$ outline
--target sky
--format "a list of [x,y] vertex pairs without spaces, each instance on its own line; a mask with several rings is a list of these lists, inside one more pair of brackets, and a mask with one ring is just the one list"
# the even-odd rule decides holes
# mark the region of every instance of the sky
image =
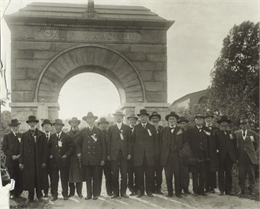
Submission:
[[[95,4],[130,5],[140,5],[146,7],[160,16],[166,19],[176,21],[167,32],[168,74],[168,104],[187,94],[205,89],[210,85],[211,80],[210,73],[214,66],[214,63],[219,56],[223,40],[227,35],[232,27],[240,24],[244,21],[250,21],[255,22],[259,21],[259,1],[245,0],[153,0],[113,0],[95,0]],[[60,116],[65,118],[70,114],[82,114],[81,106],[72,110],[68,109],[68,102],[73,94],[77,93],[79,96],[75,97],[74,104],[86,104],[85,110],[91,110],[102,116],[105,111],[110,112],[116,109],[120,104],[119,95],[111,82],[106,78],[99,75],[87,73],[75,76],[65,83],[61,91],[59,102],[61,107]],[[10,89],[10,66],[8,66],[10,47],[10,33],[4,22],[2,25],[2,33],[4,44],[2,41],[2,52],[4,50],[7,62],[7,77],[9,89]],[[6,12],[9,14],[14,12],[34,1],[12,0]],[[44,2],[56,2],[71,3],[71,0],[60,0],[52,1],[44,0]],[[95,86],[95,90],[85,91],[80,91],[80,89],[88,89],[89,86]],[[87,0],[82,1],[73,1],[73,3],[87,3]],[[80,86],[74,84],[80,82]],[[110,99],[106,100],[108,94]],[[2,0],[5,4],[8,1]],[[107,94],[108,89],[110,93]]]

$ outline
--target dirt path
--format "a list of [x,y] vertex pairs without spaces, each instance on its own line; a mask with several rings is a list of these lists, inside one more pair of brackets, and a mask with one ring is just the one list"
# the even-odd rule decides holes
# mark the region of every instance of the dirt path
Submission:
[[[68,201],[64,201],[60,195],[58,200],[54,202],[49,201],[47,206],[53,209],[59,208],[66,209],[91,209],[95,208],[116,209],[132,209],[137,208],[148,209],[148,208],[152,209],[171,208],[192,209],[199,208],[197,209],[219,208],[217,209],[225,208],[230,209],[239,208],[256,209],[260,208],[260,203],[256,201],[247,199],[242,199],[235,196],[219,196],[218,190],[216,194],[210,194],[206,197],[202,196],[194,197],[193,195],[183,196],[183,198],[179,198],[175,197],[169,198],[164,195],[155,195],[155,197],[151,198],[144,196],[141,198],[133,197],[127,198],[112,199],[105,194],[105,189],[103,185],[103,190],[101,196],[98,200],[89,200],[81,199],[77,196],[71,197]],[[86,195],[85,184],[84,186],[83,193],[85,197]]]

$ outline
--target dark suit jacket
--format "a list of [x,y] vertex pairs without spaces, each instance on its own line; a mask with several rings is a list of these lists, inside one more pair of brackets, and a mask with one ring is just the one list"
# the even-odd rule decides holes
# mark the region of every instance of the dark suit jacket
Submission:
[[240,161],[242,156],[243,156],[243,153],[246,152],[250,159],[252,163],[253,164],[257,165],[258,164],[257,159],[257,151],[259,148],[259,136],[253,131],[248,129],[247,132],[247,136],[245,140],[243,138],[242,134],[242,130],[237,131],[235,135],[236,146],[237,148],[238,161]]
[[[193,127],[187,130],[187,141],[193,153],[194,159],[195,157],[196,162],[201,162],[209,160],[209,156],[208,139],[206,133],[205,134],[203,127],[201,132],[200,133],[196,125]],[[201,155],[202,152],[200,148],[200,144],[202,141],[204,149],[205,156],[203,158]]]
[[[162,141],[161,149],[160,154],[161,152],[161,164],[162,166],[166,166],[166,165],[168,158],[169,155],[172,150],[171,143],[171,131],[169,126],[162,128],[160,136],[161,136],[161,143]],[[177,126],[176,127],[172,135],[174,140],[175,140],[176,152],[180,153],[179,152],[180,148],[181,149],[183,141],[183,136],[184,130],[181,128]]]
[[204,126],[204,129],[206,133],[208,140],[209,151],[210,165],[210,170],[213,172],[217,171],[219,169],[219,165],[217,151],[216,151],[217,149],[216,140],[213,136],[214,131],[218,130],[218,128],[214,126],[213,125],[211,129],[208,127]]
[[[127,156],[131,154],[131,136],[132,132],[129,126],[122,124],[122,126],[120,130],[118,128],[116,124],[109,127],[108,130],[107,136],[108,138],[107,155],[110,156],[111,160],[113,161],[117,160],[118,156],[119,150],[121,150],[123,154],[125,161],[127,158]],[[120,136],[120,133],[122,133],[124,139],[122,140]]]
[[232,133],[227,132],[227,134],[223,133],[225,132],[221,130],[215,130],[213,133],[213,137],[216,142],[216,147],[218,151],[219,159],[219,163],[222,163],[228,153],[230,157],[233,162],[236,162],[237,158],[236,156],[235,145],[235,141],[232,135],[229,135]]
[[[149,166],[154,166],[155,164],[155,160],[156,156],[158,159],[158,138],[156,130],[154,126],[148,123],[147,124],[145,130],[142,126],[141,123],[134,127],[134,130],[132,136],[132,141],[134,145],[133,147],[134,153],[134,166],[141,166],[143,163],[144,155],[146,158],[147,162]],[[148,129],[151,133],[151,137],[149,134]]]
[[[89,165],[100,165],[101,161],[105,161],[106,159],[106,147],[104,138],[104,134],[102,130],[94,126],[93,130],[88,129],[90,128],[85,128],[81,130],[81,133],[83,137],[78,141],[77,150],[77,154],[81,153],[82,158],[82,165],[86,166]],[[90,136],[94,136],[94,134],[97,140],[96,141]]]
[[37,129],[36,130],[35,134],[36,140],[36,144],[34,138],[30,132],[31,131],[27,131],[22,134],[20,149],[20,154],[19,163],[24,165],[23,174],[23,189],[29,191],[33,191],[36,186],[34,180],[37,173],[37,178],[36,180],[40,186],[40,189],[43,189],[48,188],[48,184],[47,167],[42,168],[42,164],[47,164],[48,152],[47,142],[46,137],[44,133]]
[[[58,142],[59,140],[56,133],[52,134],[49,141],[49,154],[53,156],[52,160],[51,158],[50,161],[50,165],[53,167],[57,167],[70,166],[70,159],[75,149],[75,145],[70,135],[62,131],[60,138],[61,143],[62,141],[62,146],[60,147],[58,146]],[[60,158],[64,155],[68,156],[65,158]]]
[[13,168],[15,164],[19,164],[19,159],[18,159],[14,161],[12,158],[13,155],[19,155],[20,153],[20,143],[22,142],[19,142],[18,138],[21,138],[22,134],[20,133],[19,133],[15,136],[13,132],[7,133],[9,134],[4,135],[2,147],[3,151],[6,156],[6,161],[5,166],[8,168]]

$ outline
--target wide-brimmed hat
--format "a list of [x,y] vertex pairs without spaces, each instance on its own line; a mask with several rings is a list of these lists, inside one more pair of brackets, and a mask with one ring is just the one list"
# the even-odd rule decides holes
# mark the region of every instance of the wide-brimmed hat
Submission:
[[205,114],[204,118],[206,118],[210,117],[214,118],[214,113],[211,111],[207,111]]
[[70,122],[77,122],[79,126],[79,124],[82,122],[78,119],[76,118],[78,117],[72,117],[72,119],[67,122],[70,124],[72,123]]
[[40,121],[38,120],[37,120],[35,116],[31,115],[32,116],[29,116],[27,121],[25,122],[27,123],[34,122],[38,123]]
[[138,116],[144,115],[149,116],[149,114],[146,109],[141,109],[138,115],[137,113],[137,117]]
[[239,124],[248,124],[249,122],[249,120],[245,118],[241,118],[239,122]]
[[119,110],[117,110],[114,114],[113,112],[113,116],[119,115],[124,116],[123,112]]
[[133,113],[131,113],[127,118],[128,120],[132,118],[138,120],[138,117]]
[[149,117],[150,122],[153,117],[158,117],[160,121],[161,119],[161,115],[156,112],[152,112],[152,113]]
[[221,116],[219,120],[216,122],[220,124],[220,123],[225,121],[225,122],[229,123],[233,122],[229,119],[228,118],[228,117],[224,115],[225,116]]
[[199,113],[195,115],[194,118],[194,119],[199,118],[203,118],[204,119],[205,118],[203,114],[201,113]]
[[10,123],[9,122],[9,126],[13,126],[14,127],[19,125],[22,123],[18,123],[20,122],[16,119],[12,119]]
[[106,119],[105,117],[101,117],[98,122],[98,125],[102,123],[104,123],[109,124],[109,123]]
[[41,125],[44,126],[45,124],[49,124],[52,125],[51,121],[48,119],[44,119]]
[[189,121],[184,117],[180,117],[178,121],[178,124],[182,122],[184,122],[188,123]]
[[169,117],[175,117],[178,121],[179,117],[173,110],[172,112],[169,113],[171,114],[166,115],[165,118],[168,122]]
[[87,118],[94,118],[94,120],[98,119],[98,117],[97,116],[93,116],[95,115],[91,112],[88,112],[87,116],[84,116],[82,119],[86,121]]
[[56,125],[60,125],[64,126],[65,125],[61,119],[55,119],[54,123],[52,124],[54,125],[58,124]]

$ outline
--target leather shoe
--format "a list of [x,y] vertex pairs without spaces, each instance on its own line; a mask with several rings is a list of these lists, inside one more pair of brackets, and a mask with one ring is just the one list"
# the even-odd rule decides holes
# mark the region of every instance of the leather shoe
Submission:
[[207,196],[207,194],[203,192],[198,194],[202,196]]
[[128,195],[131,196],[135,196],[135,194],[136,193],[132,192]]
[[220,194],[218,195],[223,196],[224,194],[224,192],[220,192]]
[[55,196],[54,195],[51,199],[51,201],[53,201],[57,200],[57,197]]
[[42,197],[47,198],[49,197],[48,194],[43,194],[45,195]]
[[91,199],[91,196],[88,196],[84,199],[87,200]]
[[179,194],[176,194],[176,197],[181,198],[183,197]]
[[150,197],[154,197],[154,196],[152,193],[148,193],[147,196]]
[[113,195],[112,191],[111,193],[107,193],[108,196],[112,196]]
[[96,196],[92,198],[94,199],[92,200],[97,200],[99,198]]
[[128,198],[129,198],[129,196],[125,194],[122,194],[121,197]]
[[69,194],[68,197],[70,197],[74,196],[74,194]]
[[145,194],[140,193],[136,196],[139,198],[143,196]]
[[169,194],[167,195],[165,196],[167,197],[173,197],[173,194]]
[[225,194],[230,196],[234,196],[234,194],[230,192],[225,192]]
[[110,198],[115,199],[113,198],[118,198],[120,196],[115,194]]
[[193,196],[198,196],[198,193],[194,193]]
[[163,195],[163,192],[162,191],[158,191],[157,194],[159,194]]
[[64,200],[68,200],[68,196],[64,196],[63,200],[64,198]]

